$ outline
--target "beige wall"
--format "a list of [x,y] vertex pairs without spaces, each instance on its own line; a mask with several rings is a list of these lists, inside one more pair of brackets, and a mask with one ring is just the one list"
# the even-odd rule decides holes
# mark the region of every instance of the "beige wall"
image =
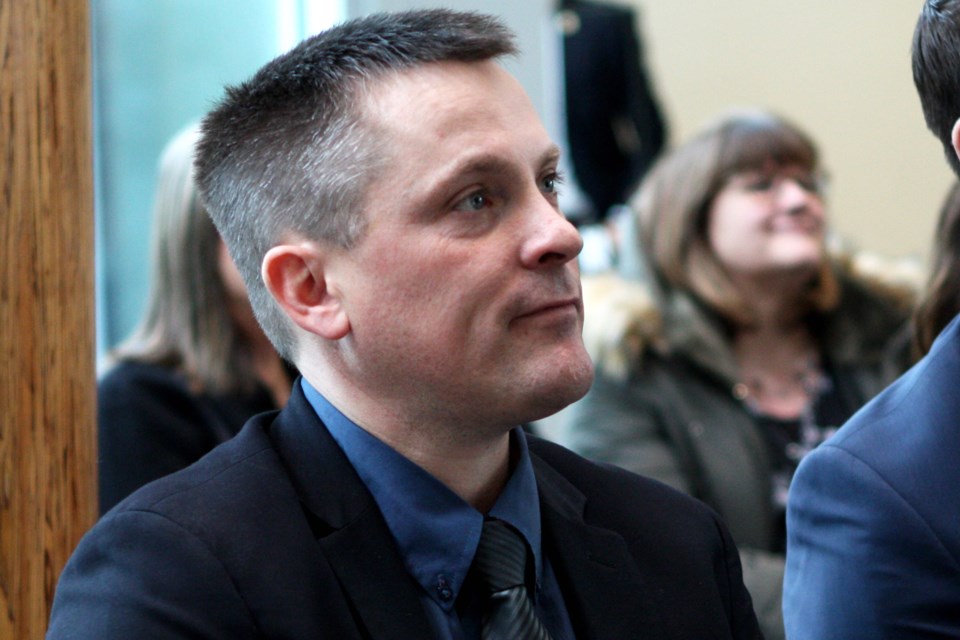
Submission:
[[927,256],[939,204],[952,179],[938,141],[926,130],[910,72],[910,42],[922,0],[876,0],[870,3],[848,0],[806,0],[800,3],[777,0],[620,0],[639,9],[647,59],[671,127],[671,140],[675,145],[723,109],[736,106],[765,106],[785,115],[809,132],[819,144],[832,179],[830,201],[833,229],[863,248],[898,257]]

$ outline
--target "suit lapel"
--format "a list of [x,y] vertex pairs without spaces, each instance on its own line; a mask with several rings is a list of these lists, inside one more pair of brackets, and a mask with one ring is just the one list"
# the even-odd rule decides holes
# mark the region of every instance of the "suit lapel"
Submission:
[[[375,502],[296,384],[292,397],[271,428],[270,436],[289,474],[320,548],[336,577],[357,624],[366,632],[360,637],[420,640],[435,635],[418,596],[419,587],[405,566]],[[587,524],[583,518],[586,498],[558,472],[536,455],[532,456],[540,497],[544,548],[557,575],[577,637],[594,640],[631,637],[637,629],[645,629],[644,639],[664,638],[659,619],[625,541],[617,533]]]
[[433,637],[435,633],[428,620],[418,595],[420,588],[404,566],[379,512],[375,507],[366,511],[360,518],[346,527],[319,540],[319,544],[357,613],[357,617],[366,628],[371,638],[405,638],[416,640]]
[[299,384],[295,384],[293,395],[271,429],[271,438],[293,482],[321,551],[333,570],[357,622],[366,632],[363,637],[420,640],[431,637],[434,633],[418,596],[419,587],[407,571],[391,535],[372,497],[339,447],[309,405]]
[[557,575],[569,615],[578,638],[606,639],[635,637],[636,629],[645,629],[644,640],[665,637],[660,618],[624,539],[618,533],[587,524],[583,518],[586,498],[561,475],[537,456],[533,456],[540,497],[544,548]]

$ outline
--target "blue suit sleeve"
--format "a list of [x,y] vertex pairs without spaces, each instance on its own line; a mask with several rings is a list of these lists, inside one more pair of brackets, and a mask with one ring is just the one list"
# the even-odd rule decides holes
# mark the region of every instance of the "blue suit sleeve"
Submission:
[[896,639],[957,637],[955,623],[959,604],[956,600],[956,568],[949,554],[917,511],[878,471],[844,449],[827,444],[812,452],[801,464],[791,486],[787,514],[788,544],[783,606],[787,637],[791,640],[844,638]]

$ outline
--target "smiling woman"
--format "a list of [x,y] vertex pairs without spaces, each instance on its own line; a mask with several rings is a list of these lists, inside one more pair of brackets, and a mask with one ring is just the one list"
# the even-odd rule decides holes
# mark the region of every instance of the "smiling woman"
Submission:
[[763,112],[738,112],[724,117],[655,164],[633,201],[639,238],[623,238],[623,251],[634,254],[641,268],[622,279],[584,279],[585,338],[601,373],[587,397],[573,408],[569,431],[561,440],[588,457],[611,462],[683,489],[710,504],[727,521],[742,552],[745,578],[767,638],[784,637],[780,608],[787,489],[799,460],[834,431],[907,363],[889,361],[885,348],[906,321],[912,292],[873,283],[828,254],[822,171],[816,146],[802,130],[777,116]]

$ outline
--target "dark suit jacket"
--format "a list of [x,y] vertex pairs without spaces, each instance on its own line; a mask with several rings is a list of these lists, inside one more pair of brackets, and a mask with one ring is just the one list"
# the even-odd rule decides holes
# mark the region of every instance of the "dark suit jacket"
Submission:
[[897,639],[960,638],[960,317],[943,331],[925,358],[856,414],[835,436],[809,454],[801,464],[791,485],[788,507],[788,547],[783,609],[787,635],[791,640],[844,638]]
[[564,38],[565,99],[571,160],[578,184],[590,199],[601,220],[612,205],[624,203],[661,150],[665,141],[664,122],[644,65],[633,10],[613,5],[575,0],[561,3],[561,9],[577,17],[563,22],[570,25]]
[[[180,638],[399,639],[423,640],[433,635],[413,581],[371,496],[304,397],[298,384],[285,410],[252,418],[239,435],[190,467],[144,487],[111,511],[86,535],[60,577],[47,638],[120,639]],[[757,638],[758,632],[733,542],[714,513],[699,503],[658,483],[588,462],[551,443],[531,438],[531,453],[540,492],[545,552],[550,554],[578,638],[622,640],[628,638]]]

